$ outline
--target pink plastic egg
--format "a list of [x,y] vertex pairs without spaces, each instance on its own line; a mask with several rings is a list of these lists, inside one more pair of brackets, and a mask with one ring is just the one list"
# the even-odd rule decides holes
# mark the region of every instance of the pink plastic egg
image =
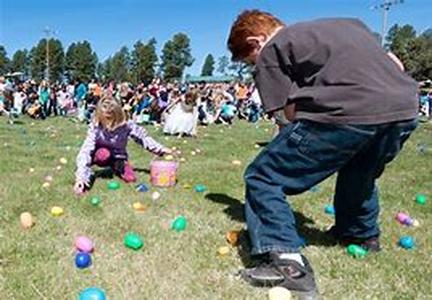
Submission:
[[88,253],[92,252],[94,247],[93,244],[93,243],[88,237],[84,236],[78,236],[75,240],[75,247],[81,252]]

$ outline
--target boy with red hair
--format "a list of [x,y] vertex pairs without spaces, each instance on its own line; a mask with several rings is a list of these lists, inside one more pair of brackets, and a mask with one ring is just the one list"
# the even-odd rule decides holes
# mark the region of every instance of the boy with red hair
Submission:
[[369,251],[380,250],[378,219],[379,209],[377,180],[383,172],[386,164],[393,160],[417,124],[417,83],[403,72],[396,57],[391,57],[383,50],[370,30],[360,20],[339,18],[317,20],[288,26],[269,13],[253,10],[242,12],[232,26],[228,42],[233,60],[238,60],[255,65],[255,81],[266,112],[272,114],[284,111],[291,120],[248,167],[245,173],[246,193],[245,215],[252,246],[252,254],[263,258],[257,266],[243,271],[243,278],[255,285],[279,285],[301,294],[315,295],[317,290],[312,267],[299,250],[302,244],[297,232],[293,213],[285,197],[304,192],[338,171],[334,202],[335,212],[335,223],[328,233],[339,242],[357,244]]

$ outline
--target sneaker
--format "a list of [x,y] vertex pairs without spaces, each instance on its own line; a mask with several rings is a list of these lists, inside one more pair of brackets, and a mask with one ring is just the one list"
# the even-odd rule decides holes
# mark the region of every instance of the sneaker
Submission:
[[280,256],[281,253],[271,252],[255,267],[246,269],[241,272],[241,277],[253,286],[268,286],[266,287],[279,286],[284,287],[303,299],[306,298],[314,299],[318,294],[313,271],[307,259],[302,254],[301,257],[305,266],[294,260],[288,259],[281,259]]
[[380,245],[379,236],[374,236],[366,238],[348,237],[343,237],[338,234],[334,226],[332,226],[326,233],[326,234],[331,236],[332,237],[339,243],[344,246],[349,246],[347,245],[353,244],[357,245],[368,251],[373,252],[379,252],[381,249]]

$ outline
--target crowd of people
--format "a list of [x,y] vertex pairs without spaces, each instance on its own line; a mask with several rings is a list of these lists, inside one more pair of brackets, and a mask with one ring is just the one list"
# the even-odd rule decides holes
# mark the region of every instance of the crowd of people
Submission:
[[0,78],[0,103],[1,111],[8,116],[10,122],[21,115],[26,115],[36,119],[44,119],[54,116],[63,116],[77,118],[81,121],[90,121],[98,101],[103,97],[112,96],[120,103],[128,118],[139,124],[143,123],[162,124],[166,134],[195,136],[198,125],[207,125],[212,123],[225,124],[231,124],[237,119],[245,119],[251,122],[257,122],[262,116],[261,102],[258,93],[253,84],[249,84],[241,82],[225,83],[168,83],[156,78],[146,85],[142,83],[137,85],[133,85],[127,82],[118,83],[113,81],[102,83],[96,80],[64,83],[58,84],[50,84],[44,80],[38,83],[34,80],[18,81],[5,80],[5,78]]

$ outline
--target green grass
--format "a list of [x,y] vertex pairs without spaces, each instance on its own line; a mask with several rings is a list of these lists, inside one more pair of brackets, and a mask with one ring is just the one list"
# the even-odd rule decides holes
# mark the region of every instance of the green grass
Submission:
[[[250,287],[234,275],[249,259],[235,247],[225,258],[217,255],[218,247],[226,245],[225,231],[243,228],[242,209],[244,183],[242,179],[244,168],[258,153],[254,143],[268,140],[271,134],[271,123],[261,123],[259,127],[239,121],[232,128],[212,126],[199,129],[199,138],[193,139],[165,138],[156,128],[148,127],[150,134],[167,146],[180,148],[187,161],[180,166],[177,186],[169,189],[153,189],[146,193],[136,193],[133,185],[122,184],[118,191],[110,191],[105,187],[109,179],[98,179],[90,193],[84,198],[76,198],[72,192],[74,177],[74,161],[86,131],[86,126],[58,118],[45,121],[35,121],[23,118],[19,124],[9,125],[1,117],[0,127],[0,299],[75,299],[82,289],[93,285],[105,289],[109,299],[267,299],[267,290]],[[347,256],[343,247],[328,246],[322,232],[332,224],[332,218],[324,214],[323,207],[333,195],[334,177],[322,183],[317,193],[308,192],[292,199],[293,206],[298,213],[298,225],[310,244],[304,251],[313,264],[322,297],[328,299],[430,299],[432,295],[431,281],[432,275],[432,181],[432,125],[423,123],[410,140],[397,160],[389,166],[380,180],[382,242],[384,251],[359,261]],[[74,266],[74,237],[81,234],[89,236],[96,244],[92,267],[83,271]],[[129,149],[132,165],[147,170],[152,156],[130,141]],[[137,252],[123,247],[123,236],[132,230],[144,238],[144,247]],[[398,211],[406,211],[421,222],[418,228],[402,227],[395,222],[394,216]],[[167,227],[177,215],[185,215],[190,223],[185,231],[176,234]],[[418,247],[410,252],[397,247],[399,237],[406,234],[414,235]],[[31,230],[23,230],[19,223],[19,215],[28,210],[36,219],[36,225]],[[182,185],[206,184],[209,189],[207,194],[198,194]],[[135,213],[130,204],[138,200],[148,205],[149,209],[143,213]],[[418,192],[425,194],[430,198],[426,206],[417,205],[413,199]],[[65,215],[55,219],[49,214],[53,205],[64,207]],[[429,153],[420,154],[415,150],[418,143],[427,143],[430,148]],[[102,198],[100,207],[92,207],[88,201],[93,194]],[[54,179],[49,189],[41,188],[46,175],[52,175]],[[61,157],[67,157],[68,163],[59,171],[55,170]],[[140,171],[138,181],[148,183],[150,175]],[[160,200],[152,201],[150,194],[156,190],[162,193]],[[242,160],[242,167],[230,164],[233,159]],[[189,153],[197,147],[203,152],[194,156]]]

